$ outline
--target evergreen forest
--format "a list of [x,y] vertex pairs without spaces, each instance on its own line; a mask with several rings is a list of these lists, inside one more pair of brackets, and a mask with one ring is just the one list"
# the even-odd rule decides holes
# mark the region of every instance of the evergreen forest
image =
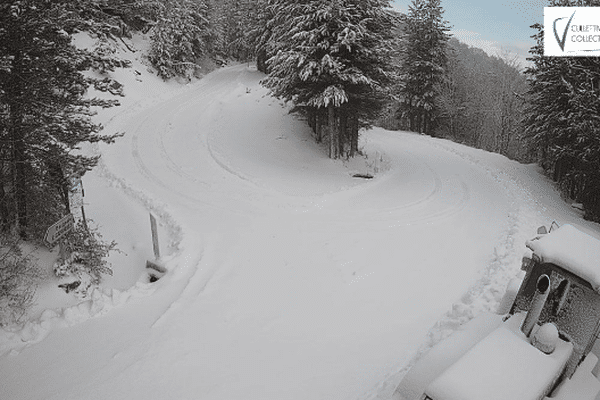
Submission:
[[[600,221],[600,60],[596,57],[574,58],[549,58],[542,55],[543,26],[533,26],[531,32],[537,43],[531,50],[529,65],[521,65],[511,54],[488,55],[482,50],[465,45],[451,36],[451,21],[446,21],[440,0],[413,0],[406,15],[394,11],[389,0],[4,0],[0,6],[0,230],[5,237],[40,241],[47,226],[70,212],[68,198],[74,182],[95,166],[99,159],[82,155],[78,150],[83,143],[113,142],[121,133],[106,134],[90,119],[97,107],[117,107],[122,87],[108,78],[107,71],[127,67],[127,62],[112,57],[111,46],[136,33],[146,34],[152,44],[147,56],[156,73],[165,79],[192,79],[202,73],[202,65],[255,61],[259,70],[267,74],[262,82],[272,95],[289,103],[293,112],[306,121],[331,158],[353,157],[360,153],[359,136],[372,126],[406,130],[448,139],[501,154],[524,163],[538,162],[569,198],[581,203],[588,218]],[[94,49],[80,49],[73,44],[73,36],[84,31],[98,40]],[[548,5],[596,6],[597,1],[551,1]],[[90,98],[87,94],[90,87],[113,94],[113,100]]]

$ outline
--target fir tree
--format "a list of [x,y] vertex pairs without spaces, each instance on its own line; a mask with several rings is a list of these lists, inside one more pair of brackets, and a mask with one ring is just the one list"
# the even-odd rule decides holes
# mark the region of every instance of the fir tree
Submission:
[[225,53],[228,57],[236,60],[247,61],[254,57],[254,47],[251,41],[249,33],[252,28],[256,24],[255,17],[256,5],[261,2],[249,0],[228,0],[222,3],[221,11],[223,22],[222,22],[225,40]]
[[436,100],[439,94],[439,89],[445,74],[447,63],[447,56],[446,51],[449,38],[448,32],[450,28],[443,18],[443,10],[439,0],[412,0],[404,27],[404,48],[402,60],[401,89],[401,106],[402,116],[410,120],[410,130],[426,133],[431,133],[437,114]]
[[112,141],[116,135],[100,135],[101,126],[91,122],[92,107],[106,107],[114,105],[115,101],[84,98],[89,84],[100,85],[102,81],[84,76],[83,71],[98,65],[108,70],[118,63],[102,54],[74,47],[70,33],[89,25],[90,21],[80,15],[87,5],[79,1],[11,0],[0,3],[0,220],[2,230],[15,230],[23,237],[41,238],[46,228],[69,211],[68,198],[71,177],[82,175],[97,163],[97,158],[85,156],[78,151],[81,144],[87,142]]
[[267,50],[273,57],[269,59],[269,77],[263,82],[276,97],[293,102],[296,107],[304,111],[319,141],[326,134],[329,144],[329,154],[332,159],[345,154],[351,156],[357,152],[359,127],[369,125],[389,95],[385,87],[392,81],[393,69],[391,64],[392,34],[396,18],[389,8],[389,1],[377,0],[362,1],[356,0],[316,0],[299,2],[286,0],[272,2],[272,32]]
[[279,0],[257,0],[254,4],[252,16],[253,16],[252,23],[249,28],[248,35],[248,39],[254,50],[258,71],[265,73],[269,72],[267,61],[272,55],[273,44],[278,38],[273,37],[273,31],[280,21],[277,19],[275,14],[278,10]]
[[198,60],[209,53],[210,32],[209,27],[209,6],[204,0],[164,0],[160,4],[156,23],[152,30],[152,43],[148,58],[157,69],[160,76],[166,79],[176,76],[183,76],[190,77],[198,66]]
[[[584,204],[587,217],[600,221],[600,134],[600,57],[544,57],[543,52],[543,27],[537,23],[533,27],[539,31],[533,36],[537,42],[536,46],[531,50],[533,66],[527,69],[530,84],[529,101],[525,119],[526,133],[531,139],[538,153],[542,167],[552,175],[567,196]],[[599,6],[600,2],[596,1],[552,2],[552,6]]]
[[[543,57],[543,27],[537,23],[533,27],[539,31],[533,36],[537,42],[536,46],[531,50],[533,66],[527,69],[530,84],[529,103],[525,120],[527,134],[531,139],[539,154],[542,167],[549,172],[568,196],[583,203],[588,217],[600,221],[600,134],[600,57]],[[600,2],[596,1],[552,2],[552,6],[599,6]]]

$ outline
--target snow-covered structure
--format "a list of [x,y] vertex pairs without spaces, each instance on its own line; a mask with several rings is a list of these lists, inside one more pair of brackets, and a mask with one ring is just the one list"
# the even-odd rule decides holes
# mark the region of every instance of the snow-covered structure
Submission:
[[506,314],[487,314],[477,317],[433,349],[408,372],[396,391],[406,400],[502,400],[506,399],[521,400],[553,399],[592,400],[600,393],[599,368],[595,346],[600,330],[600,241],[567,224],[548,234],[541,234],[526,243],[533,256],[524,258],[523,268],[525,275],[518,291],[508,289],[502,304],[513,303]]
[[538,257],[538,262],[555,264],[587,281],[592,286],[594,290],[600,293],[600,247],[598,239],[580,231],[571,225],[563,225],[558,229],[547,235],[540,235],[526,243],[527,247],[533,251],[535,257]]

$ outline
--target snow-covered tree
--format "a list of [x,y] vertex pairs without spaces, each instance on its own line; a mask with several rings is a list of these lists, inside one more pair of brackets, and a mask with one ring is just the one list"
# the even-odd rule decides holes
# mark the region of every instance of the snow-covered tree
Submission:
[[209,27],[209,10],[208,3],[203,0],[162,0],[158,5],[159,9],[156,22],[152,30],[152,42],[148,58],[157,69],[160,76],[166,79],[176,76],[191,76],[198,66],[198,62],[201,57],[208,55],[209,51],[210,32]]
[[0,228],[16,231],[23,237],[40,238],[47,227],[68,212],[69,177],[82,175],[96,164],[97,158],[82,155],[78,150],[82,142],[113,141],[115,135],[100,135],[101,126],[91,122],[92,107],[106,107],[114,105],[115,101],[84,98],[89,84],[119,89],[108,80],[93,79],[85,76],[82,72],[95,66],[107,70],[120,63],[101,53],[74,47],[70,34],[78,29],[89,27],[90,21],[82,17],[82,10],[86,9],[86,2],[63,0],[7,0],[0,4]]
[[[529,76],[530,89],[529,96],[530,100],[525,120],[526,134],[530,136],[539,155],[542,167],[550,172],[568,196],[583,203],[587,216],[600,221],[600,134],[600,57],[544,57],[543,52],[543,27],[538,24],[533,26],[539,31],[534,36],[537,42],[536,46],[531,50],[533,66],[526,71]],[[552,6],[600,6],[600,1],[553,1]]]
[[268,53],[274,55],[268,60],[269,76],[264,82],[274,96],[292,102],[299,109],[305,112],[318,140],[326,136],[328,140],[330,157],[337,158],[343,154],[351,156],[357,151],[359,128],[371,123],[389,95],[387,85],[392,81],[393,69],[391,59],[393,27],[396,22],[396,14],[392,12],[388,0],[311,0],[305,1],[277,0],[269,4],[272,14]]
[[224,50],[225,55],[229,58],[246,61],[254,57],[254,47],[249,39],[249,32],[254,24],[254,13],[257,2],[250,0],[226,0],[219,2],[221,4],[215,9],[218,10],[216,18],[220,27],[223,36]]
[[514,158],[522,159],[526,154],[520,135],[522,114],[524,106],[524,95],[528,88],[525,76],[519,71],[519,66],[514,57],[506,54],[502,57],[487,55],[483,50],[470,47],[452,37],[448,43],[448,63],[445,77],[440,86],[436,104],[438,111],[437,123],[433,135],[443,137],[448,137],[466,144],[505,155]]
[[436,100],[439,94],[440,85],[445,76],[447,64],[447,48],[449,25],[443,18],[443,11],[440,0],[413,0],[411,4],[403,27],[404,35],[403,39],[404,43],[402,60],[401,87],[400,91],[402,116],[410,120],[410,130],[426,133],[430,133],[438,112]]
[[278,8],[278,0],[258,0],[252,3],[250,15],[250,19],[246,36],[248,43],[252,48],[253,54],[256,59],[257,69],[264,73],[269,73],[268,69],[267,60],[273,55],[269,52],[275,47],[272,42],[278,40],[273,35],[274,28],[281,21],[277,21],[275,13]]

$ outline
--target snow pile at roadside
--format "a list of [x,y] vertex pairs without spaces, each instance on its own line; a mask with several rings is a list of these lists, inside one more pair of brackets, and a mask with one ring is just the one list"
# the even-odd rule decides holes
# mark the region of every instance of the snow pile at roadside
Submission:
[[[90,318],[101,316],[133,299],[147,296],[156,290],[148,281],[148,275],[145,270],[145,261],[152,258],[148,212],[152,212],[161,223],[159,233],[168,259],[176,252],[182,236],[180,228],[172,219],[164,207],[149,196],[139,191],[107,169],[101,159],[99,165],[84,177],[84,191],[88,192],[83,202],[90,224],[98,225],[104,238],[109,241],[116,240],[118,252],[112,252],[107,260],[112,264],[113,276],[106,276],[101,286],[93,290],[83,301],[73,294],[67,294],[57,286],[62,282],[51,272],[56,250],[37,249],[34,256],[46,277],[37,290],[35,302],[28,321],[21,325],[0,328],[0,356],[10,350],[13,354],[27,345],[40,342],[54,329],[78,324]],[[142,35],[137,35],[126,44],[113,43],[115,55],[131,61],[131,67],[116,70],[109,75],[125,86],[125,97],[117,97],[92,90],[92,95],[119,100],[120,106],[98,111],[97,119],[105,125],[114,119],[185,90],[185,85],[175,82],[165,82],[156,76],[142,55],[149,41]],[[78,46],[91,47],[95,45],[95,39],[80,33],[75,39]],[[85,150],[99,155],[98,145],[91,145]],[[117,216],[120,221],[120,226],[115,227],[113,221]],[[92,201],[87,201],[88,197],[93,197]]]
[[10,327],[0,330],[0,355],[9,352],[14,355],[24,347],[41,341],[53,330],[78,324],[90,318],[101,316],[106,314],[114,308],[122,305],[131,299],[146,296],[154,292],[154,288],[148,283],[138,282],[127,290],[94,288],[88,299],[73,306],[61,309],[46,309],[38,319],[25,322],[23,326],[19,326],[13,331]]

